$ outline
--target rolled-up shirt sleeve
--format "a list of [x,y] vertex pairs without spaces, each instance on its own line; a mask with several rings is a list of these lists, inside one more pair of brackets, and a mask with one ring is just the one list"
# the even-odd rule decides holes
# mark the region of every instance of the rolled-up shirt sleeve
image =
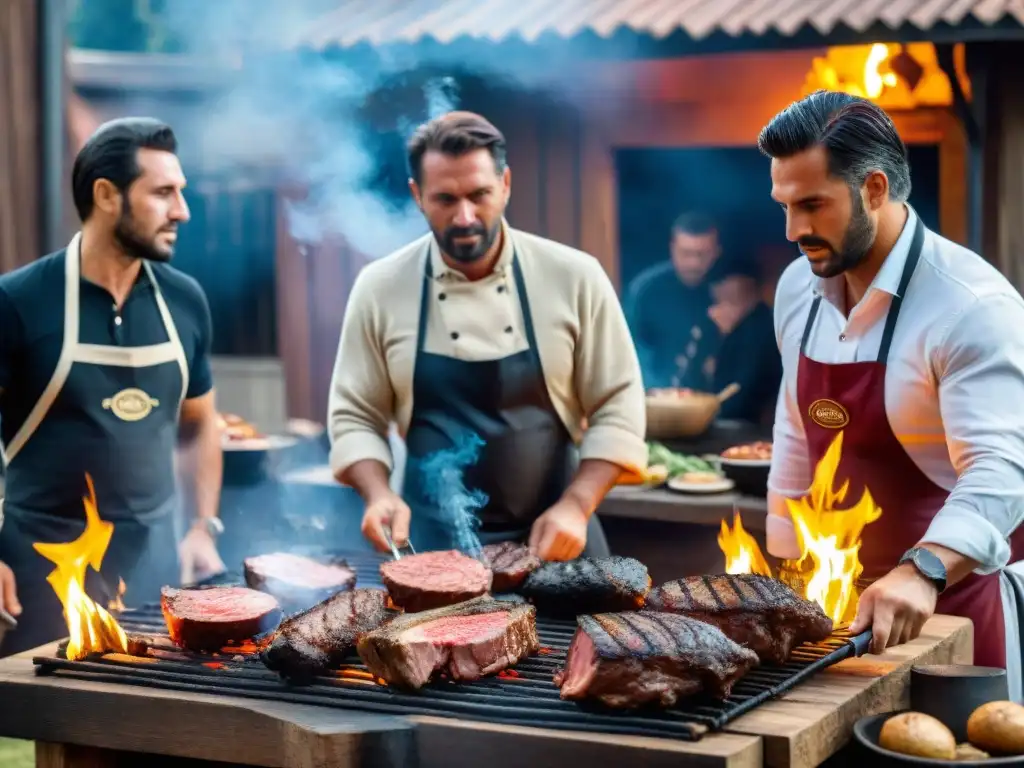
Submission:
[[1001,295],[979,299],[952,322],[933,354],[933,366],[938,383],[940,407],[950,458],[959,478],[945,503],[930,525],[921,542],[938,544],[979,562],[978,574],[990,573],[1006,565],[1011,555],[1008,538],[1024,519],[1024,411],[1020,406],[1024,399],[1024,305],[1017,296]]
[[605,460],[629,471],[643,470],[647,467],[646,424],[646,403],[638,357],[620,303],[609,278],[595,261],[595,267],[580,299],[580,330],[575,349],[575,385],[582,410],[589,423],[581,441],[580,458]]
[[357,276],[347,303],[329,394],[328,420],[331,443],[330,466],[336,476],[358,461],[369,459],[377,460],[391,470],[393,462],[388,437],[389,425],[393,419],[394,395],[388,374],[383,345],[374,311],[373,289],[364,271]]

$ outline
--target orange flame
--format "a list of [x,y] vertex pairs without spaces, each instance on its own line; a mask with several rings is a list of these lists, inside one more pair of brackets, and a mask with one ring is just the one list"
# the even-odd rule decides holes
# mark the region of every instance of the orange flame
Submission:
[[33,543],[34,549],[57,566],[47,579],[61,601],[69,632],[66,655],[69,660],[82,659],[91,653],[116,652],[126,653],[128,644],[125,632],[107,610],[90,599],[84,589],[86,567],[90,566],[98,572],[112,536],[114,527],[112,523],[100,519],[91,477],[87,473],[86,480],[90,496],[83,498],[86,516],[86,528],[77,540],[66,543]]
[[[837,626],[848,623],[855,615],[857,600],[856,581],[864,569],[858,557],[864,526],[877,520],[882,514],[867,489],[852,507],[835,509],[845,501],[850,481],[833,490],[842,450],[842,435],[840,431],[816,467],[809,493],[799,500],[786,500],[795,527],[801,555],[795,565],[802,575],[801,584],[791,585],[802,589],[804,598],[818,603]],[[755,573],[771,576],[771,569],[762,554],[755,539],[744,530],[737,514],[732,531],[723,520],[718,542],[726,558],[727,573]]]

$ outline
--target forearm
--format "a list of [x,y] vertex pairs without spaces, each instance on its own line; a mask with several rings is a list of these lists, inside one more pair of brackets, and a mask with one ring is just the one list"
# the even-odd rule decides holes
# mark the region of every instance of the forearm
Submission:
[[622,472],[622,467],[607,461],[596,459],[587,459],[582,461],[574,478],[564,493],[563,497],[574,502],[590,517],[617,481]]
[[952,586],[968,576],[980,566],[979,562],[949,548],[938,544],[930,543],[920,543],[921,547],[928,550],[941,560],[946,570],[947,576],[947,587]]
[[216,420],[212,418],[205,418],[198,424],[191,445],[193,456],[192,479],[193,485],[194,507],[197,519],[205,519],[217,517],[219,508],[219,500],[222,487],[223,467],[223,455],[220,430]]
[[392,492],[389,483],[389,470],[383,463],[374,459],[365,459],[351,464],[345,469],[336,473],[336,477],[339,481],[352,487],[358,492],[366,504],[370,504],[375,500]]

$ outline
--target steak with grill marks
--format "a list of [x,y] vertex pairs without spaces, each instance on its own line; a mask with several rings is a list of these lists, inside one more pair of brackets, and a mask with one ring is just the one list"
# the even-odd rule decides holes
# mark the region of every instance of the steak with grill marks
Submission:
[[248,586],[274,595],[287,610],[302,610],[310,607],[337,592],[352,589],[355,585],[357,578],[355,571],[344,560],[334,559],[323,561],[283,552],[277,552],[246,558],[243,562],[245,581]]
[[394,604],[409,612],[417,612],[455,604],[483,594],[491,587],[492,574],[489,568],[478,560],[454,550],[427,552],[380,564],[380,574]]
[[561,698],[573,700],[593,699],[613,708],[634,708],[645,704],[674,705],[679,699],[702,692],[718,698],[727,698],[734,683],[759,662],[756,654],[732,641],[715,627],[685,616],[645,611],[579,616],[577,629],[567,654],[565,668],[556,674],[555,683],[561,690]]
[[436,674],[442,672],[456,680],[474,680],[510,667],[539,648],[533,606],[497,600],[487,595],[458,604],[415,614],[405,614],[361,638],[357,646],[358,653],[370,671],[390,684],[402,688],[419,689]]
[[526,545],[515,542],[504,542],[483,546],[484,559],[489,565],[493,575],[492,592],[507,592],[518,588],[532,572],[542,564],[539,558],[532,554],[530,550]]
[[280,607],[274,596],[244,587],[216,587],[181,589],[164,586],[161,591],[161,607],[170,638],[180,647],[195,651],[216,651],[233,641],[244,641],[274,629],[282,617]]
[[529,575],[519,591],[536,605],[539,613],[557,616],[576,616],[580,614],[636,610],[642,607],[651,584],[646,566],[632,558],[617,556],[595,559],[581,557],[571,561],[545,563]]
[[356,589],[337,593],[309,609],[284,620],[269,646],[261,653],[262,662],[270,669],[291,680],[301,681],[339,665],[353,649],[359,637],[383,624],[394,613],[386,609],[387,593],[380,589]]
[[647,600],[647,607],[652,610],[686,615],[714,625],[732,640],[755,651],[763,661],[779,664],[786,662],[794,648],[803,642],[817,642],[828,638],[833,630],[833,623],[817,603],[802,598],[786,585],[773,578],[752,574],[736,575],[694,576],[671,581],[651,591]]

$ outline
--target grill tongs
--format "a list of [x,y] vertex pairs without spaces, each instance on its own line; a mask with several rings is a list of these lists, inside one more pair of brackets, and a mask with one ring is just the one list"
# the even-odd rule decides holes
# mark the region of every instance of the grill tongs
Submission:
[[384,537],[387,543],[395,560],[400,560],[403,554],[410,554],[415,555],[416,551],[413,546],[410,539],[403,548],[396,547],[391,534],[390,528],[386,525],[383,528]]

